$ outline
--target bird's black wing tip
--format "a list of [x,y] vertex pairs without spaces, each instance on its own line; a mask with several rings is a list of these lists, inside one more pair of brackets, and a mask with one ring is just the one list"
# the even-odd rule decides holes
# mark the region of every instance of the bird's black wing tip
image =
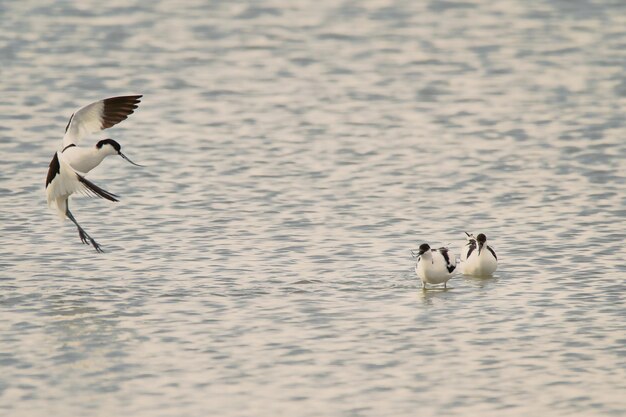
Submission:
[[109,201],[118,202],[119,196],[107,191],[96,185],[82,176],[78,174],[76,174],[80,182],[85,186],[87,190],[91,192],[95,195],[102,198],[109,200]]

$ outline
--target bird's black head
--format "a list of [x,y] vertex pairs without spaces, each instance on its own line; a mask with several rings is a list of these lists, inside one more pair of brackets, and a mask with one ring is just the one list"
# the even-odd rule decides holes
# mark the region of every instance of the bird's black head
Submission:
[[424,243],[420,245],[419,250],[419,255],[421,255],[430,250],[430,246],[426,243]]
[[486,241],[486,236],[483,234],[481,233],[477,235],[476,239],[478,243],[478,255],[480,255],[483,247],[484,246]]
[[112,146],[115,150],[115,151],[119,153],[121,149],[121,145],[116,141],[112,139],[108,138],[106,139],[100,140],[96,145],[96,149],[101,149],[104,145],[108,144]]
[[106,145],[109,145],[114,149],[115,153],[132,164],[141,167],[142,165],[137,164],[132,161],[125,155],[121,152],[121,145],[116,141],[112,139],[108,138],[106,139],[101,140],[96,144],[96,148],[100,150],[101,149]]

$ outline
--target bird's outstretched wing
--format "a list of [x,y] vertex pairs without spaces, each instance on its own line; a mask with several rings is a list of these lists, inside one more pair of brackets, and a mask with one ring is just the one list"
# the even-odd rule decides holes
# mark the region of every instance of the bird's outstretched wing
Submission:
[[466,232],[464,232],[466,235],[467,240],[470,241],[475,241],[476,239],[473,234]]
[[116,202],[118,196],[103,189],[88,180],[81,174],[76,171],[65,161],[61,152],[56,152],[50,164],[46,182],[46,192],[49,205],[53,205],[59,199],[65,199],[75,193],[81,193],[89,196],[102,198]]
[[461,250],[461,260],[464,261],[468,259],[472,253],[477,247],[476,239],[473,234],[468,233],[464,232],[467,236],[467,242]]
[[138,106],[142,95],[132,95],[107,98],[90,104],[78,110],[71,116],[66,128],[65,134],[63,138],[63,148],[73,144],[77,145],[82,138],[91,133],[106,129],[115,125],[126,119]]

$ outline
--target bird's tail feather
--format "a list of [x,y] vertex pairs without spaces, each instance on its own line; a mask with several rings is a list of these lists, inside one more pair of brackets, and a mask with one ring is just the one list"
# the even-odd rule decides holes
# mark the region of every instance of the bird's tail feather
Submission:
[[55,210],[61,221],[65,220],[66,216],[67,203],[67,199],[65,198],[58,198],[48,201],[48,203],[49,207],[55,209]]

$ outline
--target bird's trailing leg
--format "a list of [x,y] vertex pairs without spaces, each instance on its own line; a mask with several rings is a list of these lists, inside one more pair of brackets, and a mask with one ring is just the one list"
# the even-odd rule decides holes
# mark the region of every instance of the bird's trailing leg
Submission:
[[75,224],[78,230],[80,239],[85,244],[89,244],[90,242],[97,252],[103,252],[100,246],[78,223],[69,209],[69,203],[66,209],[66,214],[69,219]]

